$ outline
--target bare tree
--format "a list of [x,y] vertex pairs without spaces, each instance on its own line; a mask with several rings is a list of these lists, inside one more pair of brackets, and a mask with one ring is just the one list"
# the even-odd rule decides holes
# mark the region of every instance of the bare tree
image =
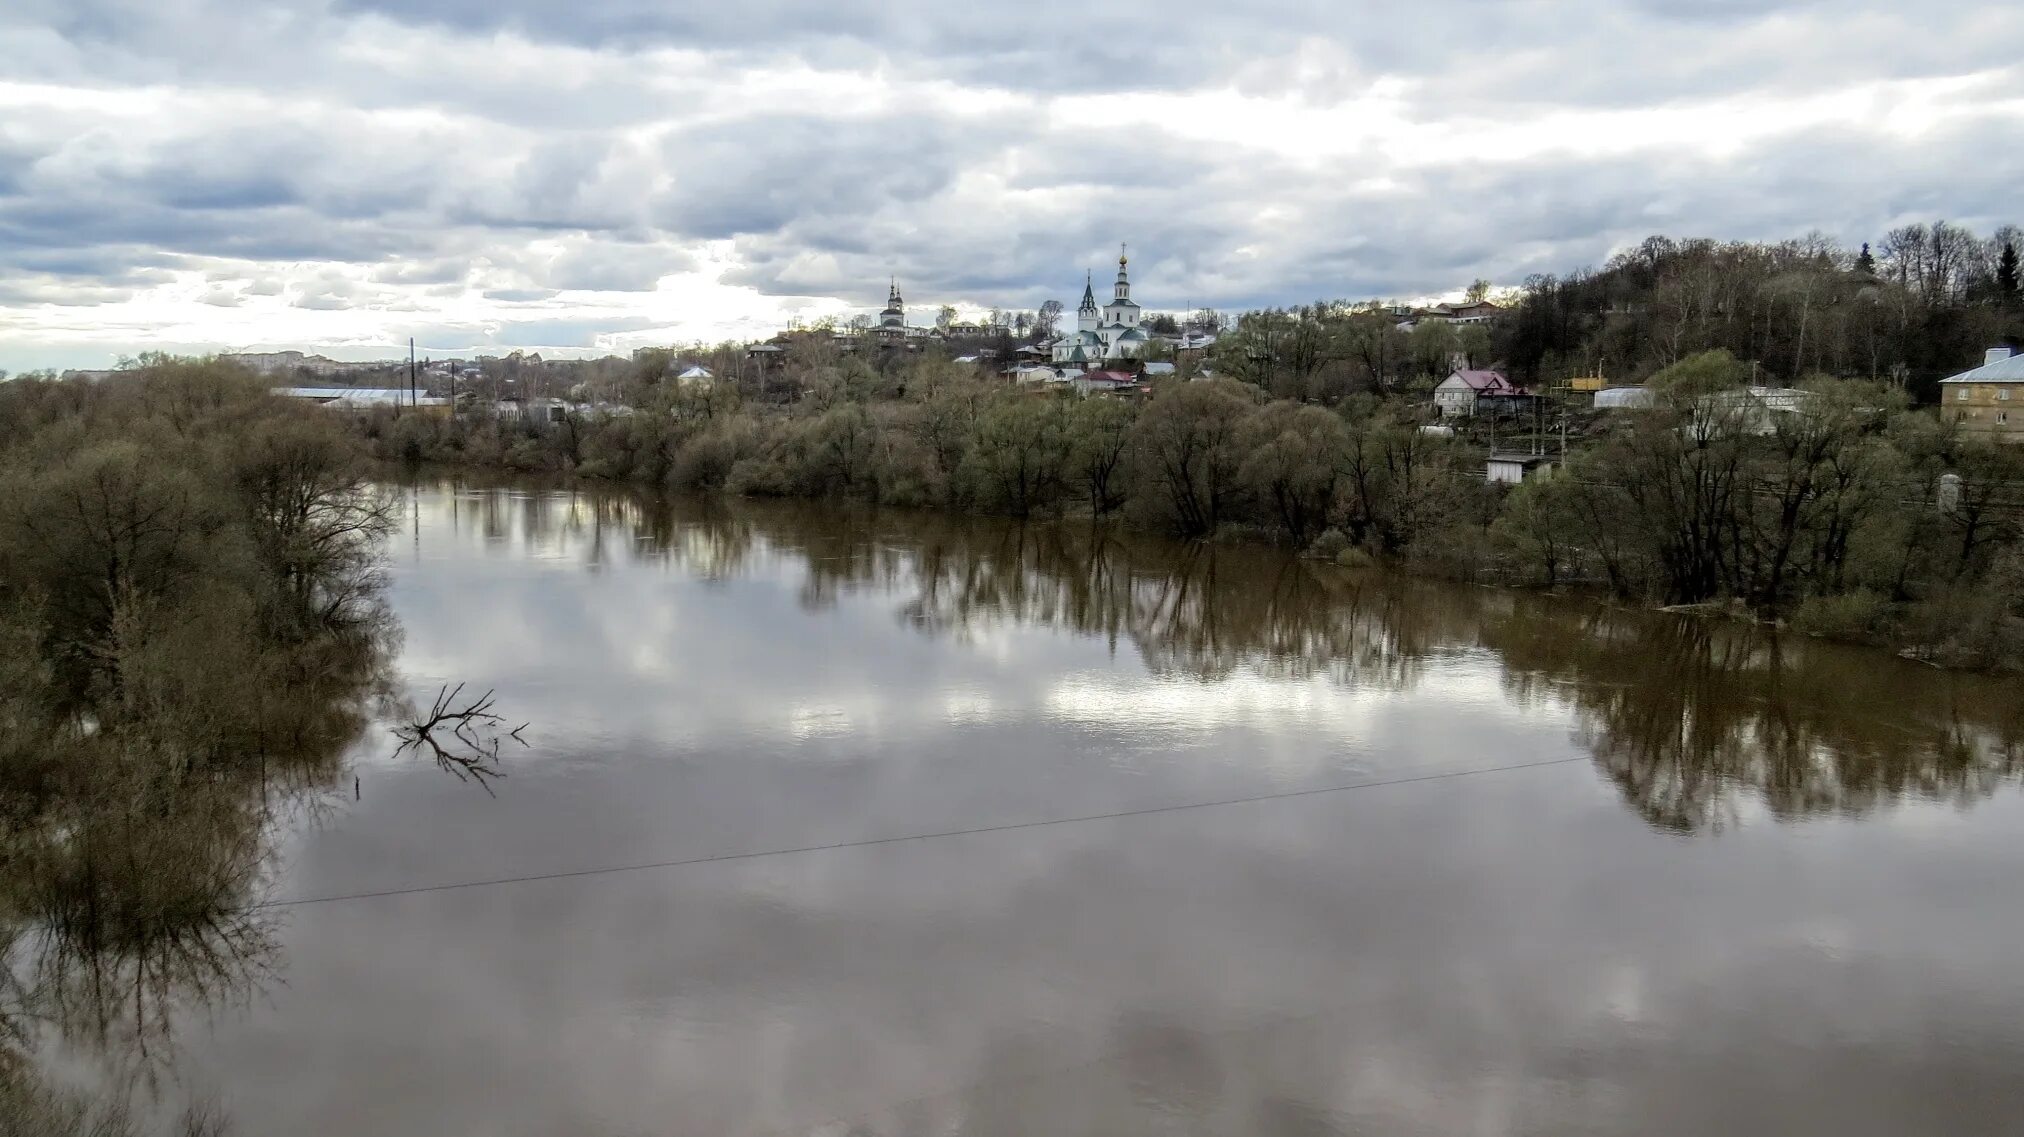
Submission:
[[1941,220],[1930,226],[1914,224],[1890,230],[1882,245],[1883,259],[1889,273],[1900,283],[1913,290],[1927,307],[1934,308],[1954,302],[1962,293],[1978,256],[1978,243],[1970,232]]
[[521,734],[527,724],[503,731],[503,718],[494,712],[495,694],[490,690],[460,707],[456,704],[465,685],[461,683],[454,688],[441,687],[428,715],[396,726],[394,733],[401,741],[395,756],[426,748],[438,766],[462,780],[474,780],[491,794],[490,781],[506,776],[498,764],[499,749],[506,738],[527,745]]
[[1050,299],[1041,305],[1033,322],[1033,331],[1037,338],[1051,338],[1056,334],[1061,316],[1065,309],[1064,305],[1059,301]]

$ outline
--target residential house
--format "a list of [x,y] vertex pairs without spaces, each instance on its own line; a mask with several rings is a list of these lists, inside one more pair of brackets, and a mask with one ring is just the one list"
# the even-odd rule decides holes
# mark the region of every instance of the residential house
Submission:
[[987,338],[1012,334],[1013,330],[1009,325],[999,323],[958,321],[941,328],[932,329],[932,334],[941,338]]
[[318,355],[305,355],[302,351],[289,350],[276,352],[223,354],[218,357],[221,362],[236,364],[262,374],[273,374],[294,371],[306,371],[321,375],[337,375],[381,369],[405,368],[407,360],[357,361],[337,361]]
[[1080,395],[1120,393],[1137,388],[1137,377],[1128,372],[1112,370],[1096,370],[1073,378],[1069,381],[1072,388]]
[[1528,394],[1523,389],[1513,384],[1500,372],[1493,370],[1458,369],[1434,389],[1433,400],[1442,418],[1471,417],[1490,406],[1488,402]]
[[1453,304],[1441,303],[1433,306],[1425,315],[1426,319],[1458,325],[1490,324],[1503,315],[1504,309],[1495,303],[1485,300]]
[[2024,355],[2016,354],[2008,346],[1987,350],[1982,366],[1949,377],[1941,381],[1941,417],[1944,422],[1957,423],[1964,432],[2004,442],[2024,442],[2024,386]]

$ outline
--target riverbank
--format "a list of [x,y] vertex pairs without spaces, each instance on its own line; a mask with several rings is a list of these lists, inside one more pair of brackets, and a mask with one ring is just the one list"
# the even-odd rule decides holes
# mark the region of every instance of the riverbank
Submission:
[[[699,419],[444,423],[416,419],[367,425],[381,457],[475,471],[554,474],[684,492],[825,500],[1020,518],[1086,518],[1188,539],[1271,544],[1353,566],[1377,566],[1500,587],[1592,590],[1637,607],[1710,606],[1813,636],[1874,646],[1950,669],[2024,669],[2024,562],[2017,519],[1997,497],[2019,466],[2016,454],[1941,433],[1927,415],[1858,413],[1855,402],[1888,399],[1879,391],[1830,391],[1796,437],[1764,439],[1738,429],[1715,445],[1681,445],[1688,408],[1640,415],[1585,445],[1558,475],[1510,488],[1483,482],[1468,446],[1420,432],[1407,407],[1372,403],[1330,409],[1260,401],[1230,384],[1188,384],[1157,394],[1145,407],[1105,400],[1058,403],[964,387],[923,399],[751,416],[733,410]],[[1966,469],[1974,478],[1964,504],[1947,513],[1900,504],[1933,498],[1943,474]]]
[[[1550,597],[1579,608],[1688,617],[1698,622],[1755,629],[1803,640],[1890,652],[1905,660],[1952,671],[1995,672],[2014,670],[2014,665],[1987,666],[1936,655],[1919,647],[1766,618],[1733,601],[1678,605],[1627,599],[1592,581],[1561,581],[1553,585],[1451,570],[1446,566],[1376,557],[1362,548],[1328,538],[1294,550],[1262,528],[1232,525],[1207,538],[1180,538],[1183,544],[1281,555],[1378,579],[1429,580],[1521,595]],[[616,493],[646,502],[661,501],[727,509],[775,507],[800,512],[815,508],[878,529],[881,517],[905,525],[984,525],[1011,522],[1021,526],[1169,540],[1174,536],[1133,524],[1121,512],[1105,516],[1072,507],[1022,519],[943,508],[885,505],[854,498],[788,498],[660,489],[647,484],[557,472],[501,472],[441,463],[414,464],[383,464],[382,477],[410,488],[444,484],[464,485],[481,492],[504,485],[521,492],[579,492],[601,497]]]
[[[1592,587],[1633,606],[1723,604],[1807,633],[1882,646],[1950,667],[1999,670],[2024,668],[2024,514],[2012,488],[2024,484],[2024,450],[1965,437],[1884,384],[1819,379],[1800,388],[1790,408],[1766,419],[1719,395],[1748,380],[1749,367],[1719,352],[1688,359],[1651,378],[1652,407],[1620,413],[1571,443],[1564,468],[1512,487],[1485,481],[1482,450],[1424,427],[1426,408],[1404,398],[1349,397],[1329,406],[1268,399],[1259,389],[1227,380],[1157,383],[1140,399],[1064,397],[981,379],[973,370],[925,358],[894,377],[818,368],[791,377],[792,401],[748,404],[734,387],[647,386],[622,413],[589,413],[562,405],[538,416],[497,409],[441,418],[380,412],[348,419],[381,461],[583,477],[673,491],[844,501],[1026,519],[1080,514],[1190,540],[1252,540],[1463,581],[1525,587]],[[140,388],[251,379],[219,363],[163,361],[123,374],[116,386]],[[19,406],[62,402],[59,384],[27,379],[10,385]]]

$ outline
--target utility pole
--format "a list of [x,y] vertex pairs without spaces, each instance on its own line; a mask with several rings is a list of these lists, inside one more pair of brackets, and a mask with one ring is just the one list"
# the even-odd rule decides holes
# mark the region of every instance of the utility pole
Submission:
[[415,341],[411,336],[410,343],[410,360],[409,377],[410,407],[418,407],[416,392],[416,368]]

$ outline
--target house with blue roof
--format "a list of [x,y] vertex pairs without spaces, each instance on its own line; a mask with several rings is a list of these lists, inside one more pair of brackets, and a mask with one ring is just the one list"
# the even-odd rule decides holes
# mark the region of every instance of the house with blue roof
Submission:
[[1942,421],[1958,424],[1962,431],[2005,442],[2024,442],[2024,383],[2024,355],[2017,355],[2007,346],[1987,350],[1982,366],[1947,377],[1940,382]]

